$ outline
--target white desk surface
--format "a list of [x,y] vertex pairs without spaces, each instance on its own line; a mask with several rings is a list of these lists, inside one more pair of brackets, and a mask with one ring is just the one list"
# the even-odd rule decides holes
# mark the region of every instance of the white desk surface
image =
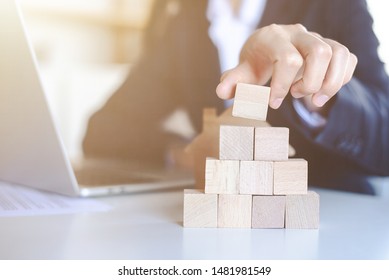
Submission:
[[183,191],[98,198],[113,207],[109,212],[73,214],[53,216],[47,216],[0,218],[0,259],[389,259],[389,199],[385,197],[376,197],[324,190],[318,190],[321,197],[320,230],[250,229],[191,229],[182,227]]

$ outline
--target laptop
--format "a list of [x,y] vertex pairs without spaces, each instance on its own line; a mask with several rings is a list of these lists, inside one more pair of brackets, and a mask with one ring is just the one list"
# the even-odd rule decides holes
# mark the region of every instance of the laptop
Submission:
[[194,180],[191,172],[150,166],[146,163],[142,164],[108,159],[82,160],[76,167],[72,166],[51,113],[46,95],[42,85],[35,56],[27,37],[21,12],[18,2],[14,0],[0,0],[0,35],[1,39],[0,48],[0,180],[69,196],[92,196],[162,190],[173,188],[181,188],[193,186]]

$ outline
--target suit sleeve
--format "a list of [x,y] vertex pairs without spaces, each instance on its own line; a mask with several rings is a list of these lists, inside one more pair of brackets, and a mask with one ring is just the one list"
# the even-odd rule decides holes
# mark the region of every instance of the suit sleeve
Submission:
[[94,113],[89,120],[88,125],[83,141],[83,150],[86,157],[105,157],[146,160],[162,162],[164,158],[164,151],[169,136],[161,130],[161,121],[180,103],[179,96],[175,94],[177,85],[175,74],[176,66],[172,52],[173,43],[171,33],[165,31],[175,26],[176,17],[166,12],[166,1],[158,1],[153,13],[153,19],[147,31],[142,55],[137,63],[133,67],[129,76],[124,82],[107,101],[104,106]]
[[[326,127],[312,139],[318,144],[326,149],[332,150],[353,161],[371,173],[385,176],[389,175],[389,79],[384,68],[384,64],[380,61],[377,51],[379,43],[372,29],[373,21],[368,11],[366,2],[361,0],[353,1],[339,1],[341,6],[336,11],[339,22],[338,30],[342,30],[335,39],[347,46],[358,58],[358,64],[353,79],[340,90],[335,99],[329,112]],[[336,27],[335,21],[332,28]]]

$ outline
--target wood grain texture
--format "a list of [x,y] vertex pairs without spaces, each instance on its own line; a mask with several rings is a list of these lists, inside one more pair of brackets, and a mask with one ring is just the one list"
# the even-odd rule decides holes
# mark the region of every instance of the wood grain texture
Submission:
[[240,164],[239,193],[242,194],[272,195],[273,195],[273,162],[267,161],[241,161]]
[[238,83],[236,87],[235,97],[234,99],[232,115],[236,117],[239,117],[264,121],[266,121],[269,102],[270,92],[270,88],[268,87],[250,84]]
[[[220,125],[252,126],[253,127],[267,127],[271,126],[266,122],[257,120],[232,117],[232,107],[228,107],[219,117],[216,113],[216,109],[208,108],[204,109],[203,120],[203,130],[184,150],[193,158],[196,183],[196,188],[204,188],[205,180],[205,165],[206,157],[210,157],[219,158],[219,135]],[[289,145],[289,156],[295,155],[295,151],[293,147]]]
[[310,191],[305,195],[290,195],[286,196],[286,210],[285,227],[292,229],[315,229],[319,228],[320,215],[319,206],[319,196],[315,191]]
[[285,228],[285,218],[286,196],[253,196],[252,215],[252,228]]
[[219,159],[224,160],[254,160],[254,127],[238,126],[233,126],[221,125],[220,130]]
[[240,162],[235,160],[219,160],[211,158],[206,158],[205,183],[205,193],[230,194],[239,194],[239,176]]
[[271,161],[279,161],[288,159],[289,139],[289,129],[284,127],[255,127],[255,141],[254,156],[254,160]]
[[218,198],[217,194],[206,194],[199,190],[190,189],[186,189],[184,192],[184,205],[183,226],[186,227],[207,228],[208,227],[217,227],[217,218]]
[[236,195],[220,194],[218,204],[218,227],[225,228],[251,228],[252,199],[252,195]]
[[290,159],[286,161],[274,161],[274,178],[273,193],[276,195],[301,194],[306,194],[308,189],[308,162],[303,159]]

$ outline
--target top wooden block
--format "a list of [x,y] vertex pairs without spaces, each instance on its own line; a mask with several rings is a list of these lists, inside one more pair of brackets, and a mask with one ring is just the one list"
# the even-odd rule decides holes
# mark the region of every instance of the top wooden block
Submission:
[[236,89],[233,107],[232,114],[233,116],[264,121],[266,120],[269,102],[270,94],[270,88],[268,87],[250,84],[238,83]]

